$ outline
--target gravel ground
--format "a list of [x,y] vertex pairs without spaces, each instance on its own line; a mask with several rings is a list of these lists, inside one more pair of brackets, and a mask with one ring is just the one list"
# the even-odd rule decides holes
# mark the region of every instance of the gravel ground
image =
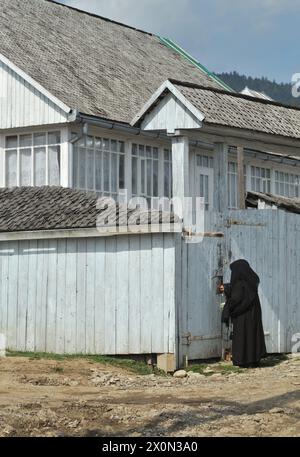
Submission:
[[183,373],[184,377],[160,376],[154,375],[140,376],[119,368],[93,363],[85,359],[79,359],[58,361],[52,360],[8,357],[0,360],[0,436],[154,436],[158,437],[217,436],[300,436],[300,357],[287,356],[287,359],[270,366],[233,373],[228,365],[228,370],[220,372],[220,364],[211,364],[205,371],[205,375],[191,372]]

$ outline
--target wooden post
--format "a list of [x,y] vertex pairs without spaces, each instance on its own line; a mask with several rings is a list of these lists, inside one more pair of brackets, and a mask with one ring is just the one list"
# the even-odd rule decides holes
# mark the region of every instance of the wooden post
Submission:
[[244,165],[244,149],[242,146],[238,146],[237,149],[237,153],[238,173],[238,208],[241,209],[245,209],[246,205],[245,204],[245,186]]
[[214,210],[221,212],[228,208],[228,145],[224,143],[215,143],[214,146]]
[[175,213],[184,220],[185,211],[187,204],[186,197],[190,197],[189,176],[189,141],[188,137],[182,136],[172,137],[172,168],[173,190],[173,197]]

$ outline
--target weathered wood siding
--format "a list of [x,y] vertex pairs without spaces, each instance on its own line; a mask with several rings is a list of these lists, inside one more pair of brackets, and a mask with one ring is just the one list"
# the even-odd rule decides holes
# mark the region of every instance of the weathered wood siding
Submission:
[[168,94],[150,113],[146,115],[142,125],[142,130],[166,130],[171,132],[177,129],[192,129],[201,127],[201,122],[172,94]]
[[[224,264],[223,272],[225,282],[230,280],[230,263],[241,258],[248,260],[261,279],[259,290],[262,306],[263,322],[268,353],[278,353],[291,352],[300,332],[300,298],[299,289],[300,267],[300,216],[279,210],[234,210],[224,214],[207,212],[205,219],[205,227],[207,231],[222,232],[225,237],[205,237],[201,243],[187,244],[183,241],[180,249],[181,263],[181,283],[177,290],[181,298],[178,302],[180,344],[179,349],[179,359],[181,363],[185,355],[190,359],[204,359],[221,355],[221,342],[220,307],[221,297],[216,294],[216,280],[212,277],[223,270],[219,267]],[[189,346],[187,340],[184,336],[188,334],[191,338]]]
[[0,129],[7,129],[11,128],[51,124],[62,123],[67,121],[67,115],[51,101],[32,86],[6,65],[0,59]]
[[64,353],[137,354],[148,353],[175,353],[175,312],[174,299],[175,263],[174,236],[170,234],[154,234],[152,235],[134,235],[103,238],[6,242],[0,243],[0,333],[6,335],[8,348],[13,350]]
[[249,210],[247,211],[233,211],[229,213],[229,221],[226,238],[227,242],[226,250],[229,256],[229,261],[233,261],[239,258],[244,258],[248,260],[260,277],[261,281],[259,290],[262,306],[264,328],[266,335],[267,348],[269,352],[278,353],[291,352],[294,344],[292,340],[293,335],[300,334],[300,297],[299,290],[300,268],[300,215],[289,213],[279,210]]

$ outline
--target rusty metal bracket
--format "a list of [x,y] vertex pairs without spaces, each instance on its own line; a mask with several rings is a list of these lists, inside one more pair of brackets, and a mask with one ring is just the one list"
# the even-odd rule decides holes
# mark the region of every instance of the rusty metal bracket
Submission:
[[231,219],[227,219],[226,222],[225,227],[229,228],[232,226],[246,226],[261,227],[265,227],[268,225],[266,224],[256,224],[244,222],[239,220]]
[[222,338],[221,334],[219,335],[214,335],[202,336],[204,335],[198,336],[193,336],[190,331],[186,334],[182,335],[181,339],[186,339],[186,342],[182,344],[190,345],[194,341],[205,341],[221,339]]

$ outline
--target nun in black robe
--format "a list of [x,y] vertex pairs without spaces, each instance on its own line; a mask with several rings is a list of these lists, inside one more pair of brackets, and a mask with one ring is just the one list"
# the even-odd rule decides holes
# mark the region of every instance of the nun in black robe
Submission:
[[243,260],[238,260],[230,265],[231,273],[231,279],[230,284],[224,284],[224,290],[227,300],[222,315],[222,321],[228,325],[230,317],[233,325],[232,346],[232,357],[233,365],[243,367],[251,367],[258,366],[261,359],[267,355],[262,320],[261,306],[258,294],[258,288],[260,281],[259,277],[252,269],[247,261]]

